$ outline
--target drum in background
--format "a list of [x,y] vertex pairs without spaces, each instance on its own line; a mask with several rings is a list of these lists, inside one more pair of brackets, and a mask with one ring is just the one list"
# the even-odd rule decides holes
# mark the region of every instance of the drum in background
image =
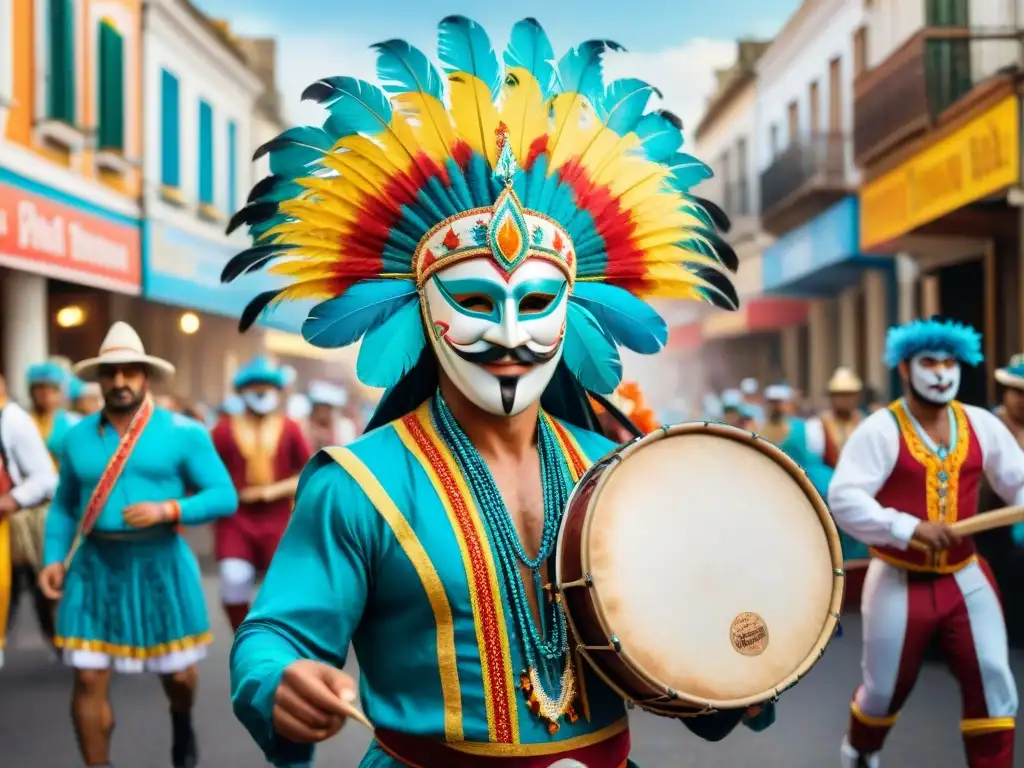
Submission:
[[696,423],[663,428],[627,444],[593,466],[576,485],[562,523],[556,553],[556,581],[579,652],[612,688],[629,702],[660,715],[684,717],[721,709],[738,709],[773,700],[811,669],[836,631],[843,594],[842,552],[838,533],[826,505],[797,464],[774,445],[743,430],[721,424]]
[[11,563],[12,567],[30,567],[35,571],[41,570],[43,544],[45,536],[46,517],[49,506],[48,502],[36,507],[19,510],[10,517],[10,531]]

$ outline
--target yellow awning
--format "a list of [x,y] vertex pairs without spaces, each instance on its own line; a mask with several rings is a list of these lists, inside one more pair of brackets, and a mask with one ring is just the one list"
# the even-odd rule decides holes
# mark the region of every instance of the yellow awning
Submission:
[[288,333],[268,328],[265,332],[264,338],[267,352],[274,356],[287,356],[308,359],[347,363],[354,369],[359,344],[341,349],[323,349],[312,345],[305,341],[301,335]]

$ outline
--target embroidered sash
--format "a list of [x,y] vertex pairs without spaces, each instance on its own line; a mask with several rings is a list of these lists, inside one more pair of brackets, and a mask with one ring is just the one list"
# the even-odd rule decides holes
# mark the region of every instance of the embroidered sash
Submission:
[[245,417],[232,417],[231,422],[232,432],[236,445],[246,463],[246,486],[269,486],[276,480],[274,462],[285,426],[284,418],[276,414],[266,417],[255,424]]
[[147,397],[137,410],[103,472],[87,503],[74,541],[64,563],[68,566],[83,538],[90,534],[126,464],[137,444],[154,411],[154,406],[151,398]]

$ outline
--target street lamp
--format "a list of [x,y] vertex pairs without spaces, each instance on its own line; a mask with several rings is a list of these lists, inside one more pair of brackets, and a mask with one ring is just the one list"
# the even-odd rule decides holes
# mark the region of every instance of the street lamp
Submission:
[[63,328],[71,328],[80,326],[84,324],[86,318],[85,311],[79,306],[75,305],[71,305],[65,307],[58,311],[56,318],[57,324]]
[[197,315],[191,312],[186,312],[181,315],[179,322],[180,331],[188,335],[195,334],[199,329],[200,325],[200,321]]

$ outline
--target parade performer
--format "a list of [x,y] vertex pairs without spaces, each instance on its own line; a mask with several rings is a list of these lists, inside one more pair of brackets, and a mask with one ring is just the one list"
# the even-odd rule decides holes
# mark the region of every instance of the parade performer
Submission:
[[347,393],[342,389],[326,382],[314,381],[308,386],[308,395],[312,408],[308,421],[308,434],[312,450],[317,451],[327,447],[345,445],[358,437],[354,423],[339,411],[347,404]]
[[[843,767],[879,766],[882,745],[913,687],[929,644],[937,637],[945,661],[959,683],[963,701],[961,728],[969,768],[1012,768],[1017,692],[1009,664],[1006,629],[997,594],[971,540],[959,538],[948,524],[976,515],[978,484],[983,475],[1007,503],[1024,503],[1024,454],[1005,426],[990,412],[955,401],[963,365],[977,365],[982,359],[979,334],[967,326],[933,317],[890,329],[886,346],[886,364],[898,370],[904,384],[905,397],[871,416],[851,435],[840,456],[828,496],[837,524],[870,547],[872,557],[863,591],[863,681],[853,697],[849,730],[841,749]],[[908,548],[912,539],[929,547],[931,553]]]
[[70,376],[67,386],[67,396],[73,413],[81,417],[90,415],[101,410],[103,406],[101,386],[96,382],[86,382],[75,376]]
[[741,392],[735,389],[724,390],[721,396],[722,422],[743,429],[752,429],[756,424]]
[[290,518],[299,475],[311,455],[302,427],[283,413],[282,393],[288,382],[288,371],[264,356],[258,356],[237,372],[232,384],[244,405],[243,413],[222,418],[212,432],[214,445],[229,471],[241,501],[236,515],[217,520],[215,531],[215,553],[219,563],[223,608],[234,630],[238,628],[249,609],[257,575],[266,571]]
[[[12,597],[10,621],[12,625],[16,615],[20,595],[24,592],[31,594],[39,626],[48,641],[52,641],[55,631],[54,623],[56,605],[45,597],[39,589],[37,577],[41,562],[48,498],[42,504],[17,511],[11,518]],[[80,417],[64,409],[65,391],[70,374],[56,362],[51,361],[30,366],[26,375],[32,408],[30,413],[56,467],[67,432]]]
[[12,581],[13,576],[11,518],[22,510],[33,509],[46,502],[52,497],[57,483],[57,474],[45,444],[30,415],[18,405],[8,400],[5,379],[0,375],[0,668],[4,661],[4,649],[9,617],[13,612]]
[[[461,16],[441,21],[439,53],[447,78],[418,50],[397,39],[376,46],[384,90],[344,76],[320,80],[305,91],[331,111],[325,129],[293,128],[267,146],[275,176],[258,184],[234,223],[248,223],[256,243],[224,269],[227,281],[265,263],[297,282],[256,298],[243,315],[243,328],[276,300],[319,298],[302,331],[311,344],[339,348],[362,339],[356,370],[363,383],[387,390],[364,436],[349,446],[319,453],[303,474],[293,518],[251,612],[236,635],[231,664],[234,710],[275,766],[309,766],[313,746],[338,731],[356,690],[341,669],[351,640],[359,657],[362,703],[377,732],[361,766],[530,767],[572,759],[594,768],[619,768],[627,763],[629,740],[624,703],[575,656],[564,613],[549,587],[554,539],[574,480],[614,445],[599,434],[586,391],[610,395],[622,376],[616,343],[651,354],[667,343],[667,325],[639,295],[701,300],[735,309],[737,294],[719,265],[735,269],[736,257],[711,226],[722,214],[687,191],[710,172],[680,149],[679,120],[665,112],[644,112],[653,87],[633,79],[602,83],[601,56],[615,44],[588,41],[556,61],[545,33],[532,18],[516,23],[501,66],[482,27]],[[729,712],[684,721],[707,738],[723,738],[745,715]]]
[[203,426],[188,418],[155,407],[149,392],[151,382],[174,373],[171,363],[146,354],[139,336],[128,324],[116,322],[105,337],[98,356],[78,363],[75,373],[100,380],[105,404],[102,412],[85,418],[69,431],[60,459],[59,482],[47,519],[41,587],[49,599],[59,600],[56,645],[63,650],[65,662],[75,670],[71,712],[83,760],[86,766],[110,766],[110,741],[114,720],[108,696],[111,670],[127,673],[147,671],[159,674],[171,708],[173,768],[194,768],[199,762],[191,715],[198,673],[196,665],[212,642],[198,565],[186,541],[177,533],[177,526],[201,524],[233,512],[238,498]]

